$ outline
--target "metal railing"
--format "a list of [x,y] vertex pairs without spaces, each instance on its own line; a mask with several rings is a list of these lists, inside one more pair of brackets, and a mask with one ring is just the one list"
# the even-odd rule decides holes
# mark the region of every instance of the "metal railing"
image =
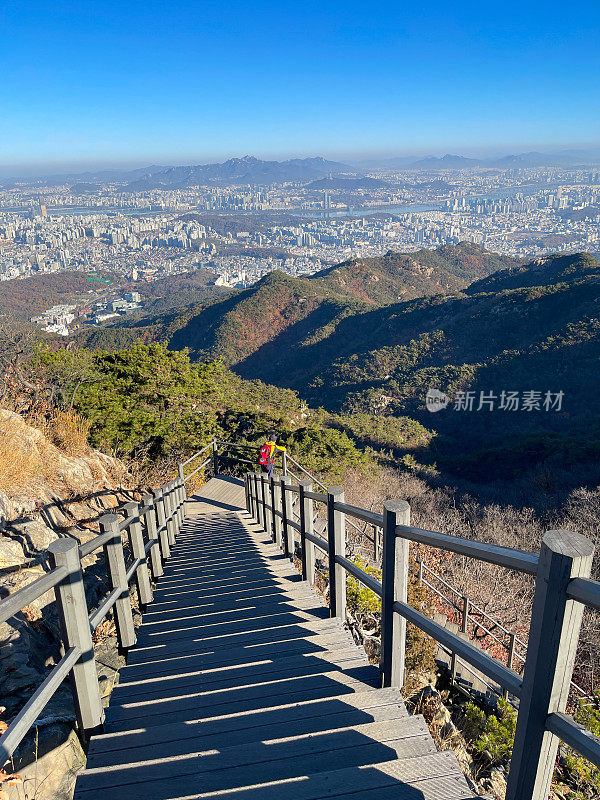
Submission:
[[[381,637],[382,641],[381,669],[383,686],[402,686],[405,681],[406,622],[410,622],[476,670],[519,699],[517,725],[507,789],[507,800],[547,800],[560,739],[600,768],[600,740],[565,713],[584,605],[600,610],[600,582],[590,579],[593,546],[585,537],[568,531],[548,531],[544,536],[539,554],[453,536],[410,526],[410,505],[404,501],[386,501],[382,515],[346,504],[342,487],[327,487],[325,493],[314,492],[312,481],[303,480],[293,487],[290,476],[268,478],[255,472],[245,474],[246,509],[291,559],[295,553],[295,536],[298,532],[303,580],[315,582],[315,547],[327,555],[330,615],[344,619],[346,611],[346,573],[350,574],[382,599]],[[410,542],[416,542],[535,576],[535,595],[523,675],[417,610],[407,603]],[[346,556],[346,515],[383,528],[383,569],[381,582],[364,572]],[[314,534],[313,502],[324,502],[327,508],[326,539]],[[291,524],[287,498],[299,494],[299,522]]]
[[[153,601],[151,578],[155,580],[163,574],[163,562],[169,555],[184,518],[185,488],[182,479],[177,479],[144,496],[141,504],[131,501],[118,510],[125,515],[108,514],[99,518],[100,532],[96,537],[81,545],[73,538],[61,538],[51,543],[47,551],[51,568],[48,573],[0,601],[0,623],[5,622],[48,591],[54,589],[64,654],[14,719],[0,739],[0,767],[10,758],[66,677],[70,677],[75,712],[79,731],[84,738],[101,730],[104,717],[93,646],[92,635],[113,608],[118,641],[121,651],[127,651],[136,641],[129,587],[135,581],[140,609]],[[110,590],[97,608],[89,612],[84,585],[84,559],[103,547]],[[127,539],[130,560],[126,561],[123,534]]]

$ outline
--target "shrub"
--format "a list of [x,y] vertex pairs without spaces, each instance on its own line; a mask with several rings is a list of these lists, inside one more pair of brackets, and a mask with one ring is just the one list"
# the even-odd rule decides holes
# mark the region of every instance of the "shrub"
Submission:
[[493,762],[499,763],[510,758],[513,746],[517,717],[517,713],[508,702],[501,698],[497,702],[496,712],[486,716],[473,702],[467,704],[463,721],[465,736],[471,743],[476,751],[488,753]]
[[[362,584],[354,577],[348,575],[346,587],[347,599],[347,604],[350,610],[357,616],[368,614],[380,614],[381,610],[381,600],[369,589]],[[370,576],[381,579],[381,571],[375,567],[371,566],[361,557],[355,557],[353,560],[356,565]]]

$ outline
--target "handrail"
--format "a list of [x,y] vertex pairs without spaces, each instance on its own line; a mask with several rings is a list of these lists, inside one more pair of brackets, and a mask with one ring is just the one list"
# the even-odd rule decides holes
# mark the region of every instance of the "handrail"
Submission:
[[77,647],[70,647],[51,671],[7,728],[0,740],[0,764],[8,761],[22,740],[65,679],[82,655],[81,650]]
[[[506,634],[510,635],[513,633],[477,605],[469,597],[469,609],[474,609]],[[452,592],[462,597],[463,594],[444,579],[428,567],[423,561],[419,562],[426,571],[445,586]],[[449,600],[440,592],[434,587],[426,581],[423,581],[426,585],[447,602],[460,611],[461,607]],[[475,618],[469,613],[468,618],[472,620],[474,624],[487,630],[480,621]],[[526,648],[527,644],[515,635],[515,642]],[[515,656],[524,661],[524,658],[515,652]],[[507,648],[509,646],[502,643]]]
[[600,611],[600,582],[589,579],[575,578],[568,584],[567,593],[568,597]]
[[522,685],[522,679],[516,672],[506,667],[484,651],[477,648],[469,642],[405,603],[400,601],[394,601],[393,607],[394,611],[425,632],[441,644],[449,646],[452,651],[461,656],[479,670],[497,682],[516,696],[520,697]]
[[320,502],[327,503],[327,495],[310,491],[305,492],[305,496],[315,501]]
[[323,551],[327,553],[329,552],[329,546],[327,541],[316,535],[311,533],[306,532],[305,535],[306,539],[311,542],[316,546]]
[[337,502],[334,505],[335,510],[342,511],[366,522],[377,527],[383,527],[383,515],[379,514],[344,503]]
[[568,745],[578,752],[585,758],[600,768],[600,738],[595,736],[593,733],[574,720],[571,716],[564,713],[554,712],[549,715],[546,724],[547,730],[553,733]]
[[488,562],[500,566],[531,574],[536,574],[539,558],[537,554],[512,548],[505,547],[455,536],[403,525],[398,525],[395,532],[396,536],[408,539],[432,547],[449,551]]
[[[141,509],[138,503],[129,503],[117,510],[126,514],[122,520],[115,514],[104,515],[99,521],[101,533],[93,539],[81,545],[71,538],[61,538],[51,543],[46,553],[51,565],[49,572],[0,601],[0,624],[6,621],[50,590],[54,588],[64,655],[36,690],[0,738],[1,767],[9,759],[65,678],[69,674],[80,731],[87,735],[100,729],[104,717],[91,635],[110,611],[114,610],[119,645],[125,651],[136,642],[129,587],[135,579],[140,608],[144,607],[153,600],[149,569],[155,581],[163,572],[163,561],[169,554],[169,544],[174,542],[184,517],[185,487],[181,476],[155,492],[155,500],[148,503],[148,495]],[[106,568],[112,588],[95,611],[89,613],[85,593],[82,559],[104,546]],[[127,534],[132,560],[126,567],[123,542],[123,531]]]
[[90,628],[93,633],[98,626],[112,609],[115,603],[122,593],[122,589],[119,586],[111,591],[94,612],[91,613],[89,617]]
[[286,459],[289,461],[302,471],[305,475],[311,479],[311,481],[327,491],[327,487],[316,478],[306,469],[298,462],[294,459],[288,454]]
[[206,450],[213,446],[213,442],[212,441],[204,447],[189,458],[185,461],[180,464],[182,468],[184,467],[199,456],[203,454]]
[[[526,649],[528,644],[505,627],[469,598],[468,605],[470,610],[474,609],[506,634],[513,637],[515,643]],[[570,597],[577,600],[590,590],[590,583],[600,586],[599,582],[582,579],[573,579],[569,585],[567,592]],[[511,646],[497,637],[493,632],[489,630],[476,618],[468,612],[467,617],[475,626],[481,628],[510,653]],[[452,592],[462,597],[462,593],[426,565],[423,561],[419,561],[420,566]],[[461,606],[451,601],[430,583],[423,578],[423,584],[425,585],[447,603],[460,612],[463,610]],[[590,699],[591,695],[572,679],[569,686],[584,698]],[[511,656],[517,659],[524,665],[526,658],[514,648]]]
[[205,467],[211,460],[210,456],[209,458],[205,459],[199,466],[188,475],[184,477],[184,481],[187,481]]
[[346,570],[348,572],[360,582],[376,594],[381,599],[383,595],[383,590],[382,583],[372,576],[369,575],[361,569],[352,561],[344,556],[336,555],[335,558],[336,562],[342,565]]
[[26,586],[9,595],[0,601],[0,625],[6,621],[31,603],[56,586],[67,577],[68,573],[65,567],[57,567]]

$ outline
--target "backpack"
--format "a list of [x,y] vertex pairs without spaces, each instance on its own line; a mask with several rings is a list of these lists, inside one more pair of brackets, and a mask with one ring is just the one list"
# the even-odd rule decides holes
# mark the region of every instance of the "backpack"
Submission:
[[265,466],[273,462],[271,458],[271,444],[266,443],[261,446],[259,453],[258,464],[262,466]]

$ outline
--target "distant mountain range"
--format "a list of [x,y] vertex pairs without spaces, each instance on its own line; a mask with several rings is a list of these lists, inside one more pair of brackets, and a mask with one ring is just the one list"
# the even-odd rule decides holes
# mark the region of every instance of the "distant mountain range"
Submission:
[[2,179],[0,185],[10,186],[16,181],[39,185],[73,184],[88,194],[95,184],[110,182],[126,182],[125,192],[134,192],[158,188],[173,189],[202,185],[267,185],[284,182],[295,182],[309,184],[311,188],[328,189],[376,188],[386,183],[375,178],[365,178],[361,173],[379,168],[425,171],[455,170],[482,167],[504,169],[551,166],[586,165],[600,164],[600,148],[587,150],[567,150],[554,153],[532,152],[508,155],[498,158],[468,158],[460,155],[428,156],[417,159],[410,156],[360,160],[347,164],[319,157],[290,159],[285,161],[265,161],[252,156],[230,159],[222,163],[180,166],[154,165],[133,170],[109,169],[73,174],[60,174],[37,178],[18,179],[14,177]]
[[304,183],[330,175],[354,174],[354,170],[347,165],[319,157],[295,159],[280,162],[276,161],[264,161],[251,156],[240,158],[234,158],[220,164],[211,164],[191,166],[172,167],[148,174],[130,183],[123,190],[127,192],[142,191],[152,189],[172,189],[203,185],[221,185],[242,184],[267,185],[275,183],[292,182]]
[[378,167],[426,171],[455,170],[482,167],[502,169],[596,164],[600,163],[600,148],[586,150],[567,150],[554,153],[543,153],[535,151],[490,158],[470,158],[459,155],[447,154],[441,157],[433,156],[428,156],[418,159],[411,157],[404,157],[377,159],[369,159],[353,162],[353,166],[362,169],[371,169]]

